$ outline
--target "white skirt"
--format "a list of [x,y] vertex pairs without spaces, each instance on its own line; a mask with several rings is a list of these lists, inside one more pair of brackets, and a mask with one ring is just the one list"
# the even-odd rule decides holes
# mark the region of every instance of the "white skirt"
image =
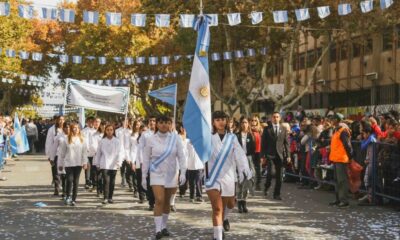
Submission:
[[231,197],[235,196],[235,181],[227,181],[227,179],[219,179],[210,187],[206,187],[206,191],[210,190],[214,190],[214,189],[219,191],[222,197]]
[[153,172],[150,171],[150,185],[152,186],[154,185],[163,186],[166,188],[174,188],[178,187],[178,177],[179,171],[171,172],[165,172],[161,171]]

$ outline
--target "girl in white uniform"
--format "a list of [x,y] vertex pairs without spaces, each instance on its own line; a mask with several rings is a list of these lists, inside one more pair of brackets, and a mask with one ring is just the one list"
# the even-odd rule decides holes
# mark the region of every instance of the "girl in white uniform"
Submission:
[[[78,192],[79,179],[82,169],[86,169],[88,161],[86,144],[83,137],[80,132],[79,125],[75,123],[70,125],[70,131],[67,137],[67,141],[63,141],[60,148],[60,158],[61,166],[65,167],[67,182],[66,186],[67,190],[67,197],[64,203],[67,205],[76,206],[77,191]],[[71,196],[71,191],[72,193],[72,199]]]
[[212,151],[210,160],[206,163],[206,190],[212,206],[212,217],[214,229],[214,239],[219,240],[223,240],[223,228],[228,232],[230,228],[228,217],[229,214],[235,206],[235,171],[238,169],[239,182],[243,182],[245,178],[249,179],[252,178],[252,174],[249,168],[247,158],[235,135],[231,133],[227,133],[227,118],[226,113],[219,111],[213,113],[213,129],[214,129],[211,141]]
[[148,170],[150,170],[150,182],[155,198],[154,219],[156,227],[156,239],[160,239],[164,236],[170,236],[169,232],[167,229],[167,225],[170,209],[170,200],[171,196],[176,190],[178,186],[178,165],[181,172],[179,183],[186,183],[186,161],[183,149],[182,139],[177,134],[170,131],[172,124],[171,118],[164,116],[162,116],[157,119],[157,132],[148,138],[143,154],[142,179],[142,185],[146,190],[147,186],[146,181]]
[[141,123],[139,120],[135,120],[132,124],[132,133],[127,141],[128,145],[127,150],[128,148],[127,154],[126,152],[128,166],[130,167],[130,171],[131,175],[133,188],[134,192],[134,198],[139,197],[140,204],[144,202],[144,198],[145,192],[142,187],[141,184],[141,177],[143,176],[138,177],[138,173],[137,168],[139,170],[141,166],[139,159],[137,158],[138,152],[138,142],[139,134]]
[[[52,157],[50,159],[51,161],[55,161],[54,159],[59,157],[60,156],[60,152],[62,144],[63,144],[67,141],[67,137],[69,133],[70,124],[68,122],[64,122],[63,127],[63,132],[57,135],[54,139],[54,144],[53,146],[56,150],[56,154],[52,153]],[[66,192],[66,174],[65,169],[62,165],[61,160],[58,166],[58,174],[60,177],[61,184],[62,188],[62,200],[64,200],[65,202]]]
[[113,203],[113,198],[112,200],[115,185],[115,181],[117,170],[121,167],[125,154],[123,147],[120,141],[115,136],[114,127],[111,125],[107,125],[105,129],[105,133],[103,138],[100,142],[95,156],[96,162],[100,168],[102,172],[103,176],[104,188],[104,199],[102,204]]
[[[103,180],[103,176],[99,164],[96,159],[94,155],[93,162],[92,168],[93,167],[94,168],[95,178],[95,185],[97,193],[97,197],[100,197],[101,194],[103,194],[103,186],[104,188]],[[104,134],[104,127],[100,126],[99,126],[96,131],[92,136],[92,143],[89,147],[91,152],[95,152],[95,156],[98,148],[100,142],[103,138]],[[96,121],[98,121],[97,118]]]
[[55,142],[55,137],[59,134],[63,132],[62,127],[63,129],[64,117],[62,116],[58,116],[55,120],[55,124],[51,127],[48,129],[46,138],[45,147],[45,151],[46,155],[48,158],[51,165],[52,175],[52,181],[54,184],[54,195],[57,196],[59,195],[59,187],[60,179],[58,173],[58,158],[55,158],[55,156],[57,149],[53,146]]

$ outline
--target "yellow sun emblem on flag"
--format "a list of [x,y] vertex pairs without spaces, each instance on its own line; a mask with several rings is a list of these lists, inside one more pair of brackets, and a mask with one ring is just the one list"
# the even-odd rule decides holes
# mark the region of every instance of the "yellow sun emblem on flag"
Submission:
[[200,91],[200,95],[203,97],[208,97],[209,95],[209,90],[207,86],[202,86],[204,87],[201,87],[199,91]]

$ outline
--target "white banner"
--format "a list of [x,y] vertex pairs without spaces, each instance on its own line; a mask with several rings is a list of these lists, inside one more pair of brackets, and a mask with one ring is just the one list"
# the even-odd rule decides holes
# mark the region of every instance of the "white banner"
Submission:
[[129,93],[130,87],[116,87],[100,86],[87,83],[75,80],[68,79],[66,84],[65,105],[70,105],[82,107],[102,111],[119,113],[124,114],[128,112]]

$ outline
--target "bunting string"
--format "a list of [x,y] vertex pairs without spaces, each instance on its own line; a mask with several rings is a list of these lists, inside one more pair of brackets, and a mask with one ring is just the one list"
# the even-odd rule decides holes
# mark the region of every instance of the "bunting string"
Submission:
[[[302,8],[291,11],[285,10],[275,10],[271,12],[255,11],[248,14],[240,13],[214,14],[207,14],[212,20],[209,26],[219,26],[218,16],[223,16],[227,18],[228,25],[233,26],[237,26],[241,24],[243,15],[248,17],[253,25],[257,25],[262,23],[266,14],[272,14],[272,18],[275,24],[284,24],[289,22],[289,12],[294,12],[295,20],[299,22],[310,20],[310,10],[316,11],[320,19],[324,19],[332,15],[331,6],[320,6],[315,8]],[[35,7],[32,5],[20,4],[18,7],[18,14],[21,18],[30,19],[36,18],[43,20],[57,20],[64,23],[75,23],[75,10],[69,9],[50,7]],[[155,14],[133,13],[130,16],[130,24],[135,27],[146,27],[148,23],[147,15],[154,16],[154,26],[161,28],[170,27],[171,23],[171,14]],[[354,9],[359,9],[363,13],[368,13],[374,10],[375,5],[373,0],[364,0],[355,6],[349,3],[339,3],[337,7],[337,14],[340,16],[347,16],[354,12]],[[122,13],[114,12],[104,12],[106,26],[122,26]],[[174,15],[179,21],[179,26],[183,28],[192,28],[197,15],[193,14],[179,14],[178,16]],[[91,11],[83,10],[82,21],[87,24],[99,24],[99,19],[100,15],[99,11]],[[0,16],[10,16],[10,4],[7,2],[0,2]],[[394,0],[379,0],[380,9],[384,11],[393,5]]]
[[[100,56],[102,57],[88,56],[72,55],[48,53],[48,54],[36,52],[29,52],[22,50],[17,53],[17,51],[13,49],[6,49],[3,51],[0,47],[0,56],[3,55],[8,58],[19,58],[23,60],[42,61],[45,56],[58,59],[60,64],[65,64],[69,63],[78,64],[82,64],[85,58],[89,62],[97,60],[99,65],[106,65],[110,60],[116,63],[122,63],[128,66],[136,64],[139,65],[147,64],[151,66],[160,65],[169,65],[177,62],[183,59],[187,59],[189,61],[193,61],[193,54],[184,55],[156,56],[152,56],[146,57],[142,56],[134,57],[119,57],[121,56],[110,57]],[[229,61],[233,60],[234,58],[238,59],[246,57],[255,57],[259,55],[267,55],[268,51],[267,47],[253,48],[240,49],[231,51],[217,52],[213,52],[210,56],[212,61],[218,61],[222,60]]]

